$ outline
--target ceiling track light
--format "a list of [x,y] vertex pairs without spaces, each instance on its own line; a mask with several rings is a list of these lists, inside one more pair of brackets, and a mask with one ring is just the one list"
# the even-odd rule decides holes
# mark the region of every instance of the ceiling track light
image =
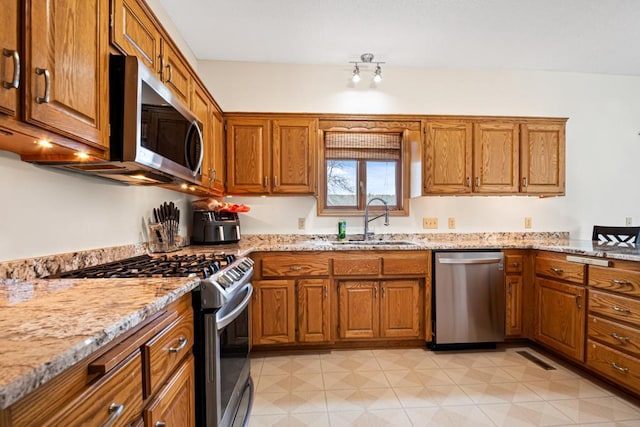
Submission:
[[372,53],[365,53],[360,56],[360,61],[351,61],[349,62],[355,64],[353,69],[352,80],[354,83],[358,83],[361,79],[360,72],[360,64],[366,67],[370,64],[372,65],[375,64],[376,66],[374,72],[373,80],[376,84],[382,81],[382,72],[380,64],[385,64],[385,62],[373,62],[374,56]]

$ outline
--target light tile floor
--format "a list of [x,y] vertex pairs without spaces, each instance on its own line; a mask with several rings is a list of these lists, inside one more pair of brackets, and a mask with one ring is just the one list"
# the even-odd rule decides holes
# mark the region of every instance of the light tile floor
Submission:
[[[432,352],[425,349],[335,350],[329,353],[257,357],[252,358],[252,374],[256,390],[249,427],[267,426],[361,426],[365,427],[388,426],[577,426],[640,426],[640,408],[604,387],[579,375],[530,348],[509,348],[479,352]],[[553,366],[557,370],[545,370],[518,354],[516,350],[525,350]]]

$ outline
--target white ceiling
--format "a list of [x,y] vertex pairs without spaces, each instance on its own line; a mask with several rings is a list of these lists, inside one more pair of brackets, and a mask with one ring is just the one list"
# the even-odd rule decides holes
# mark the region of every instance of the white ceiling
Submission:
[[159,0],[198,59],[213,60],[339,65],[358,60],[362,53],[371,52],[377,61],[385,61],[389,67],[417,67],[548,70],[631,75],[640,75],[640,0]]

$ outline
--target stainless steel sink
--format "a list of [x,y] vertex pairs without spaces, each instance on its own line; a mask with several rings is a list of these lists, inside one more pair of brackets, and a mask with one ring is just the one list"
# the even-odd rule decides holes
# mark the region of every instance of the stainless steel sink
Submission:
[[348,240],[344,241],[334,241],[328,242],[332,245],[339,246],[416,246],[418,243],[407,241],[378,240],[366,240],[368,241],[360,240]]

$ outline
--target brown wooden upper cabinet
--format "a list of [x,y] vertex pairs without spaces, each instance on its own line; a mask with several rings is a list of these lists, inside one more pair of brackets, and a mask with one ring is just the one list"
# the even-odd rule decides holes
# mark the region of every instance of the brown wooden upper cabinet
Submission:
[[201,85],[196,82],[191,98],[191,108],[193,112],[202,123],[202,128],[204,152],[202,165],[201,169],[202,173],[202,186],[215,195],[222,195],[224,191],[224,168],[220,168],[219,164],[225,160],[221,158],[224,152],[219,149],[224,145],[223,133],[220,132],[222,127],[222,116],[215,103],[208,93]]
[[[102,158],[106,155],[108,144],[108,31],[109,0],[90,0],[83,2],[68,0],[33,0],[28,2],[10,1],[4,2],[0,19],[0,112],[0,125],[21,136],[2,144],[2,148],[21,154],[25,160],[73,154],[76,149]],[[46,139],[60,145],[48,151],[36,147],[33,139]],[[27,141],[26,147],[20,147],[18,141]],[[67,152],[59,147],[71,148]]]
[[227,121],[227,194],[278,194],[282,195],[315,194],[315,176],[316,166],[315,162],[317,119],[293,118],[232,118]]
[[542,122],[522,123],[516,120],[493,120],[449,119],[444,118],[436,120],[427,120],[425,124],[424,177],[424,194],[511,194],[518,193],[560,195],[564,194],[564,122],[546,123]]
[[111,38],[111,42],[125,54],[138,56],[146,66],[155,71],[160,79],[186,106],[190,105],[190,95],[192,79],[189,67],[168,37],[163,34],[159,24],[144,2],[136,0],[112,0]]

